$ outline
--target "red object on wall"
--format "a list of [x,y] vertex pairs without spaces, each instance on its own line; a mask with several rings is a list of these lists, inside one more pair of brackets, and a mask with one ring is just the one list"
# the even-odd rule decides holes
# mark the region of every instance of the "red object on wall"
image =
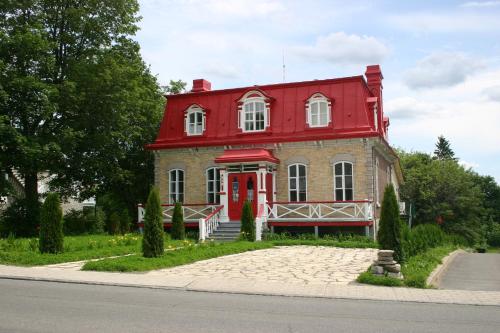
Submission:
[[265,149],[233,149],[229,150],[225,150],[223,154],[215,159],[215,163],[233,163],[252,162],[256,162],[265,161],[275,163],[279,163],[279,161],[269,150]]
[[[212,90],[209,82],[202,79],[194,81],[192,92],[165,96],[168,100],[163,119],[156,141],[146,147],[151,150],[187,147],[216,146],[245,144],[277,143],[282,142],[370,137],[385,137],[384,120],[382,100],[382,74],[378,65],[367,67],[366,73],[367,81],[361,76],[277,84],[218,90]],[[238,123],[238,107],[242,96],[253,91],[264,96],[269,106],[269,125],[264,132],[243,132]],[[332,124],[328,126],[310,128],[307,124],[306,106],[307,99],[316,93],[320,93],[332,101]],[[194,104],[202,105],[206,112],[206,129],[201,136],[186,136],[184,132],[185,110]],[[378,128],[374,122],[373,104],[367,101],[377,97],[378,111]]]

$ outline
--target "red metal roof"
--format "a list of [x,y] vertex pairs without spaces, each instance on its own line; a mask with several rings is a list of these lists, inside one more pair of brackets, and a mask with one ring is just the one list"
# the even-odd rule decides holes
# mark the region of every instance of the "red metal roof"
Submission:
[[[364,137],[384,136],[383,115],[381,85],[382,75],[378,66],[369,66],[367,71],[368,83],[363,76],[266,85],[230,89],[197,91],[174,95],[168,95],[164,116],[156,141],[146,147],[151,150],[190,147],[215,146],[321,140]],[[265,95],[270,104],[269,125],[265,131],[247,133],[238,128],[238,113],[239,99],[249,91],[258,91]],[[331,121],[327,127],[309,127],[306,118],[306,101],[316,93],[320,93],[330,100],[332,109]],[[193,104],[200,105],[205,110],[206,120],[206,128],[202,135],[186,136],[184,125],[185,111]],[[373,102],[367,100],[378,97],[378,127],[374,124]]]
[[266,149],[235,149],[233,150],[225,150],[223,154],[215,159],[215,163],[234,163],[257,162],[269,162],[278,164],[280,160],[273,156],[272,152]]

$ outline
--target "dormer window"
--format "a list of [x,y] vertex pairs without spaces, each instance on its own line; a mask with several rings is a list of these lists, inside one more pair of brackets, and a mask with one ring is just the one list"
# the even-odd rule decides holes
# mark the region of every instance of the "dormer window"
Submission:
[[245,132],[254,131],[264,131],[265,127],[267,115],[266,114],[265,102],[259,98],[251,99],[246,100],[243,106],[244,114],[242,127]]
[[186,134],[190,136],[195,135],[202,135],[206,127],[205,112],[202,108],[197,105],[193,105],[187,109],[185,119],[185,130]]
[[324,95],[317,93],[319,94],[315,94],[308,99],[306,105],[306,114],[307,124],[311,127],[325,127],[329,125],[331,121],[331,102]]
[[243,95],[238,101],[238,127],[244,132],[261,132],[266,130],[270,125],[270,98],[259,90],[253,90],[255,91],[250,91]]

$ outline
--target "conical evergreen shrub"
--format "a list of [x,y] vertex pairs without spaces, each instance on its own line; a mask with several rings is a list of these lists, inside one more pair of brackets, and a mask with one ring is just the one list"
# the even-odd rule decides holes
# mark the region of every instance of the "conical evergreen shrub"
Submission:
[[381,249],[394,250],[394,259],[400,263],[404,262],[405,258],[403,247],[403,226],[399,214],[399,208],[393,185],[389,184],[385,189],[381,210],[381,214],[379,224],[379,228],[377,236]]
[[256,234],[255,226],[255,222],[253,214],[252,206],[250,201],[245,201],[242,209],[241,220],[241,232],[240,239],[250,241],[255,241],[255,232]]
[[150,192],[145,209],[144,224],[144,233],[142,243],[142,251],[144,257],[158,257],[164,254],[164,234],[160,199],[158,187],[153,187]]
[[183,216],[182,206],[180,202],[176,202],[175,204],[174,211],[172,217],[172,221],[171,238],[177,240],[183,240],[185,237],[185,226]]
[[49,193],[42,206],[40,216],[39,249],[41,253],[59,253],[63,252],[63,224],[62,219],[63,217],[60,200],[58,194],[54,193]]

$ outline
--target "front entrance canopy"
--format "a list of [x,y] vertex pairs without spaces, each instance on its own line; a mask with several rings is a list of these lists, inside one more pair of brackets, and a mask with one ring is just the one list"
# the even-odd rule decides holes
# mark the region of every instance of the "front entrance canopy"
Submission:
[[272,152],[266,149],[232,149],[230,150],[225,150],[223,154],[215,159],[215,163],[227,164],[234,163],[264,162],[279,164],[279,159],[273,156]]

